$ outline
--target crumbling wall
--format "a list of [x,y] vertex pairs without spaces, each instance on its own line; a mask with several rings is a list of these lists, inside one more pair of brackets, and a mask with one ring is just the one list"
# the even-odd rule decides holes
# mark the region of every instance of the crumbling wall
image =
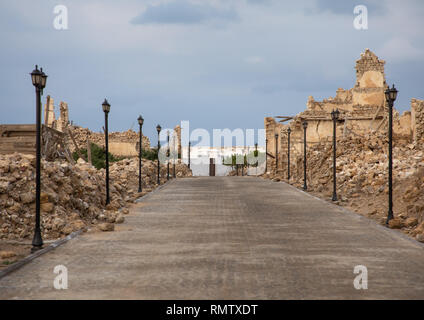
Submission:
[[59,118],[56,123],[57,123],[57,130],[63,132],[64,132],[66,128],[69,124],[69,119],[68,104],[64,102],[60,102],[60,114]]
[[277,123],[272,117],[265,118],[266,139],[266,143],[267,149],[266,147],[267,157],[267,171],[271,171],[275,170],[276,159],[275,158],[276,142],[275,135],[278,134],[278,140],[277,142],[280,149],[281,141],[280,135],[284,127],[281,123]]
[[[337,134],[344,137],[351,134],[354,136],[363,137],[368,134],[387,132],[388,124],[388,108],[385,101],[385,91],[387,87],[384,71],[385,61],[380,59],[367,48],[360,59],[356,61],[356,80],[354,88],[346,90],[340,87],[336,92],[335,97],[330,97],[317,102],[312,96],[308,97],[306,110],[295,116],[290,123],[283,125],[275,122],[273,118],[265,118],[265,126],[268,143],[268,154],[275,155],[275,133],[279,133],[279,148],[283,153],[286,143],[286,132],[289,125],[292,131],[291,135],[292,151],[298,154],[303,154],[303,129],[302,125],[303,121],[308,121],[307,136],[307,143],[309,147],[332,140],[333,132],[333,124],[331,116],[332,111],[337,109],[341,112],[337,126]],[[418,100],[413,99],[411,113],[406,112],[400,117],[398,112],[394,109],[394,135],[396,139],[401,139],[405,142],[411,142],[413,133],[416,142],[424,137],[423,106]],[[275,171],[275,160],[269,157],[268,162],[268,171]],[[282,162],[286,161],[283,155],[279,155]]]
[[[109,132],[109,152],[117,156],[124,157],[134,157],[138,156],[138,151],[139,133],[132,130],[130,130],[123,132]],[[91,130],[77,126],[70,126],[70,130],[79,148],[82,149],[86,148],[88,139],[92,142],[102,147],[105,147],[105,137],[104,133],[100,133],[92,132]],[[150,149],[150,143],[149,138],[143,135],[142,139],[143,149]],[[70,138],[67,145],[72,152],[76,149]]]
[[385,97],[384,92],[387,86],[385,79],[384,69],[385,61],[380,59],[372,52],[367,48],[364,53],[361,54],[361,58],[356,63],[356,82],[355,86],[352,90],[352,101],[354,105],[365,105],[380,106],[385,104]]
[[[182,157],[182,152],[181,133],[181,129],[180,125],[177,125],[174,129],[174,131],[172,135],[172,148],[178,152],[179,157]],[[181,162],[181,158],[177,161]]]
[[55,107],[53,98],[49,94],[46,99],[46,103],[44,106],[44,125],[50,128],[56,129],[61,132],[65,132],[66,128],[69,124],[69,120],[68,103],[61,101],[59,105],[59,110],[60,114],[58,119],[56,119]]
[[56,129],[55,128],[55,121],[56,123],[54,108],[54,102],[53,97],[52,99],[50,95],[48,95],[46,100],[46,104],[44,106],[44,125],[48,127]]
[[424,140],[424,100],[412,99],[411,102],[411,130],[413,134],[413,140],[416,145],[420,147]]

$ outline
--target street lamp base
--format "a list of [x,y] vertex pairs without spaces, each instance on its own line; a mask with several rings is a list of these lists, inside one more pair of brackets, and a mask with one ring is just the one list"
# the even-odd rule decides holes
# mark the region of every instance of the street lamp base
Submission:
[[386,225],[388,225],[390,220],[394,219],[393,213],[394,212],[390,211],[389,210],[388,215],[386,222]]
[[31,249],[31,253],[34,253],[44,248],[41,246],[33,246]]
[[41,231],[38,229],[36,229],[34,235],[34,237],[32,242],[33,248],[32,246],[31,251],[32,253],[37,251],[41,249],[42,249],[43,243],[42,237],[41,235]]
[[307,190],[307,186],[305,184],[303,187],[304,192],[305,191]]
[[332,201],[338,201],[337,195],[335,194],[333,194],[332,199]]
[[141,193],[142,191],[142,189],[140,187],[138,190],[138,193]]

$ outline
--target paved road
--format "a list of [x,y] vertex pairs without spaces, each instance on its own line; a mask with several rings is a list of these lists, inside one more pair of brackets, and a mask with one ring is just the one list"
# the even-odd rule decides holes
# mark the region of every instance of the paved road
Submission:
[[[278,183],[250,177],[181,178],[151,194],[136,207],[115,233],[85,234],[46,254],[12,274],[0,280],[0,298],[65,299],[260,299],[371,299],[424,298],[424,247],[391,230],[385,229],[366,219],[316,199],[283,183]],[[61,263],[69,269],[69,289],[58,291],[53,288],[53,268]],[[368,269],[368,290],[356,290],[353,285],[354,275],[353,270],[355,265],[365,265]]]

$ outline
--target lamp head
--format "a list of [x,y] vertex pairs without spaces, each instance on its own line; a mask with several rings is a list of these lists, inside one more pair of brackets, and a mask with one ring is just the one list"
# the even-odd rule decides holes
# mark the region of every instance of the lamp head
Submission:
[[41,87],[43,79],[43,73],[38,69],[38,65],[36,65],[34,70],[33,70],[31,74],[32,84],[37,88],[41,89]]
[[394,85],[394,83],[391,89],[389,86],[388,86],[385,92],[385,97],[387,102],[394,102],[397,98],[397,94],[398,92]]
[[339,118],[340,113],[338,109],[337,108],[334,112],[334,109],[331,113],[332,119],[334,120],[338,120]]
[[139,125],[142,126],[144,122],[144,120],[142,116],[140,115],[137,120],[138,120]]
[[394,83],[391,90],[390,88],[390,99],[394,102],[397,98],[398,91],[397,90],[394,85]]
[[110,105],[107,100],[106,98],[102,104],[102,106],[103,110],[106,114],[110,112]]
[[48,76],[43,72],[43,68],[40,69],[41,75],[41,81],[40,88],[43,89],[46,87],[46,83],[47,79]]

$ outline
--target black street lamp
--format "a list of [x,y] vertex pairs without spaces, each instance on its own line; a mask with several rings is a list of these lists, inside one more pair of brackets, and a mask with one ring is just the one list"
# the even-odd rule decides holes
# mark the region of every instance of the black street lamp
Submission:
[[241,165],[241,176],[244,176],[244,169],[245,163],[244,158],[245,160],[244,155],[244,149],[242,152],[242,161],[243,161]]
[[257,169],[259,165],[259,159],[258,161],[259,156],[258,147],[258,143],[255,143],[255,149],[256,165],[256,170],[259,170]]
[[307,143],[306,139],[306,135],[308,124],[306,120],[303,122],[304,136],[304,181],[303,190],[307,190],[307,177],[306,173],[307,167],[307,158],[306,151],[307,151],[306,147]]
[[160,134],[162,127],[158,124],[156,128],[157,129],[158,137],[157,155],[158,156],[157,163],[157,184],[160,185],[160,161],[159,157],[160,153]]
[[[173,178],[176,178],[176,154],[174,153],[178,152],[178,150],[175,150],[175,140],[173,137],[173,149],[174,147],[173,154]],[[177,153],[177,157],[178,157],[178,153]]]
[[190,155],[191,149],[191,142],[189,142],[188,147],[188,168],[191,169],[191,159]]
[[41,249],[43,245],[40,222],[40,212],[41,180],[41,96],[42,92],[46,85],[47,76],[42,70],[38,70],[37,64],[31,74],[32,84],[34,85],[36,92],[36,205],[35,224],[34,235],[32,243],[33,246],[30,252],[34,252]]
[[333,121],[333,190],[332,201],[337,201],[336,181],[336,125],[339,118],[340,113],[338,109],[334,110],[331,112],[331,116]]
[[170,165],[169,161],[170,153],[170,148],[169,144],[170,138],[169,131],[167,131],[167,146],[168,144],[167,149],[167,179],[169,182],[170,174]]
[[[254,154],[257,159],[259,155],[258,152],[258,143],[255,143],[255,152]],[[256,162],[256,167],[258,167],[259,163],[258,159]]]
[[109,154],[108,149],[109,151],[108,144],[108,115],[110,111],[110,105],[106,99],[105,99],[102,105],[103,110],[105,114],[105,142],[106,170],[106,204],[107,206],[110,202],[109,185]]
[[266,139],[266,146],[265,150],[266,148],[265,157],[266,155],[265,160],[265,172],[266,174],[268,170],[267,169],[268,167],[267,166],[268,150],[268,139]]
[[278,168],[278,136],[279,136],[276,132],[275,137],[275,158],[276,172],[277,174]]
[[393,127],[392,129],[393,123],[393,106],[396,99],[398,91],[396,89],[394,85],[390,90],[389,86],[385,92],[386,100],[388,104],[389,110],[389,126],[388,130],[389,140],[389,161],[388,166],[389,174],[388,181],[389,185],[388,214],[386,224],[388,224],[390,220],[394,219],[393,212],[393,201],[392,178],[392,170],[393,166],[392,151],[392,145]]
[[143,117],[141,115],[138,117],[139,129],[139,185],[138,192],[142,192],[142,172],[141,174],[142,168],[142,128],[144,121]]
[[288,181],[290,181],[290,142],[291,128],[289,127],[287,131],[288,135],[288,166],[287,170],[288,174],[287,177],[288,175]]

